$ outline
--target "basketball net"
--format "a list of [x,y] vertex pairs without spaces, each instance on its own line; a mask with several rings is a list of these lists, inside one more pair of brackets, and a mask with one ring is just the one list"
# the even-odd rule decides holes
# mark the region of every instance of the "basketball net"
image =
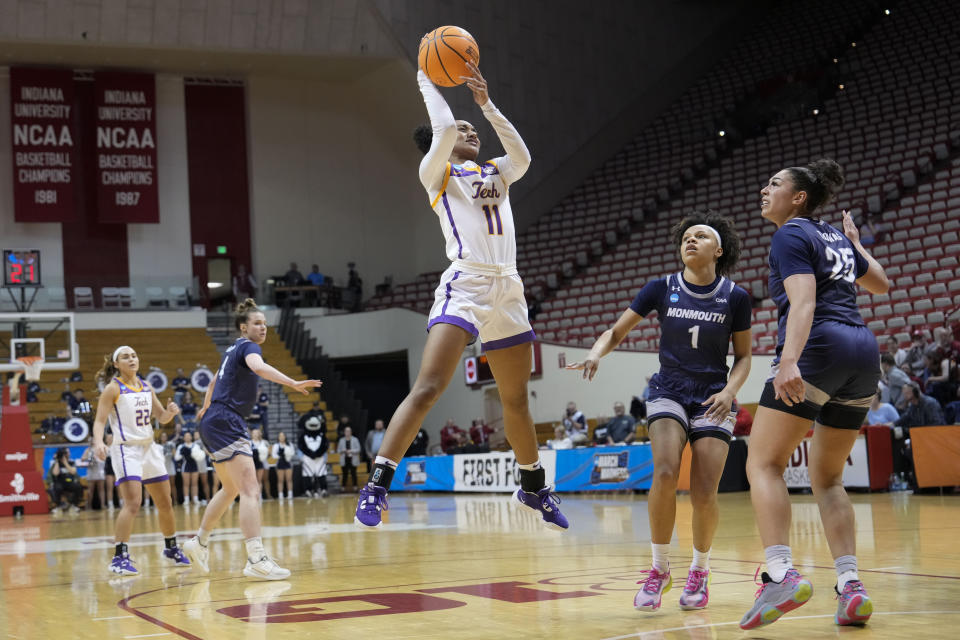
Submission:
[[40,374],[44,362],[43,358],[36,356],[25,356],[17,358],[17,362],[22,366],[24,370],[15,372],[8,382],[10,403],[11,405],[15,406],[20,404],[20,379],[25,376],[25,379],[29,381],[35,381],[39,379]]

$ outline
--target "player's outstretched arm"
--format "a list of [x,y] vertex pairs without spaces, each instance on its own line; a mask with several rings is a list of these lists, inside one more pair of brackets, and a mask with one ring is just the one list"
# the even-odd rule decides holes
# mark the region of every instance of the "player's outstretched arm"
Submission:
[[422,160],[419,169],[419,174],[421,182],[426,189],[439,190],[442,186],[446,171],[446,166],[457,140],[457,130],[456,121],[451,110],[437,88],[422,71],[418,71],[417,76],[419,86],[429,115],[432,131],[431,147]]
[[506,156],[498,160],[497,165],[498,170],[508,183],[514,182],[522,177],[528,169],[532,159],[529,151],[515,127],[510,122],[497,108],[489,97],[487,82],[480,72],[478,67],[471,62],[467,62],[467,67],[471,75],[464,77],[466,86],[471,90],[475,101],[481,108],[484,115],[493,127],[506,152]]
[[290,387],[303,394],[307,394],[311,389],[318,388],[322,385],[322,381],[309,379],[300,381],[294,380],[265,362],[259,354],[255,353],[250,353],[245,358],[245,362],[252,372],[263,378]]
[[119,392],[117,385],[111,381],[104,389],[99,398],[97,405],[97,409],[94,421],[92,447],[95,455],[101,460],[105,460],[108,452],[104,439],[105,427],[110,413],[115,405]]
[[584,361],[570,364],[566,369],[583,371],[583,378],[592,380],[597,373],[600,359],[616,348],[633,328],[642,320],[643,316],[628,308],[611,328],[604,331],[594,344]]

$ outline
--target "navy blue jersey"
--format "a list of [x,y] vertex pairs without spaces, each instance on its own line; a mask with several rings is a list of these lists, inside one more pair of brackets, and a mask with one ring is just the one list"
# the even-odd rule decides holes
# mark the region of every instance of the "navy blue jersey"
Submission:
[[814,274],[816,281],[816,304],[812,326],[828,320],[856,326],[865,326],[856,303],[857,292],[855,280],[867,272],[869,264],[843,233],[825,222],[796,217],[783,225],[773,236],[769,260],[769,291],[778,308],[778,356],[782,349],[790,306],[783,282],[789,276],[797,274]]
[[641,316],[645,316],[654,310],[658,311],[661,328],[659,354],[661,378],[691,381],[706,386],[726,382],[728,373],[727,357],[731,334],[751,328],[751,300],[748,293],[724,277],[719,277],[710,285],[700,286],[687,283],[680,273],[646,283],[629,307]]
[[212,401],[221,403],[245,417],[249,415],[257,399],[257,388],[259,376],[249,369],[245,361],[246,356],[254,353],[262,356],[262,351],[259,345],[245,338],[240,338],[226,350],[219,369],[213,394]]

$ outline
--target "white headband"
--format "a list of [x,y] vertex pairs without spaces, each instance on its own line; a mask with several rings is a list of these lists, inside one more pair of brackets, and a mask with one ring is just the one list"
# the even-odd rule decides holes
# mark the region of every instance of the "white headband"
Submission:
[[719,233],[716,229],[709,225],[700,223],[702,224],[692,225],[693,226],[697,226],[704,227],[710,231],[715,237],[719,247],[722,248],[722,242],[721,237]]
[[120,346],[113,352],[112,361],[116,362],[119,355],[121,351],[125,349],[129,349],[133,351],[132,347],[126,346]]

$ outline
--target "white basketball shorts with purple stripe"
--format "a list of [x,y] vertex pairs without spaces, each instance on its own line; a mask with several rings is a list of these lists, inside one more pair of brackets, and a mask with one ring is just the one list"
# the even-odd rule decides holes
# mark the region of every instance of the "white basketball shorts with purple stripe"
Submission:
[[130,481],[136,481],[146,484],[164,481],[169,478],[166,467],[162,448],[159,444],[138,442],[131,444],[115,442],[111,446],[110,450],[111,460],[116,478],[115,485]]

